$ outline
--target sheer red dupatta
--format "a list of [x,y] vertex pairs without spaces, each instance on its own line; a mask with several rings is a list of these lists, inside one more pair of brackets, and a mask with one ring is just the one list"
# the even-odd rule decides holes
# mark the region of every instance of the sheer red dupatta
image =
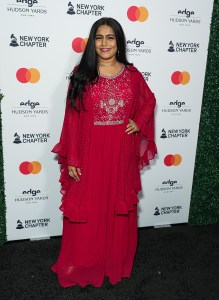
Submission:
[[144,166],[149,165],[149,161],[153,159],[157,153],[156,145],[154,139],[155,132],[154,121],[154,111],[156,103],[156,100],[154,95],[151,91],[141,74],[139,73],[138,81],[139,89],[137,95],[137,103],[135,117],[134,119],[136,123],[140,130],[136,136],[136,150],[138,158],[138,165],[139,169],[143,169]]
[[[61,164],[61,170],[60,183],[62,184],[61,193],[64,194],[66,190],[69,178],[68,170],[67,166],[69,165],[77,167],[80,167],[80,161],[78,153],[78,138],[79,140],[78,131],[80,113],[74,108],[70,107],[70,102],[71,101],[67,100],[61,134],[60,138],[59,143],[56,144],[52,150],[52,152],[58,154],[58,163]],[[70,83],[68,91],[71,87]]]

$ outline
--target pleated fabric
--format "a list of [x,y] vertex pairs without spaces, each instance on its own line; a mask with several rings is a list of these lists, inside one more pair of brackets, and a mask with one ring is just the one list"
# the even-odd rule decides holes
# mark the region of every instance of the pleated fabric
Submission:
[[[60,254],[57,262],[52,269],[57,273],[60,284],[64,287],[72,286],[77,284],[83,287],[90,284],[100,288],[106,275],[112,284],[119,282],[124,277],[129,277],[131,272],[137,244],[137,207],[131,211],[128,215],[116,215],[115,209],[117,198],[117,190],[122,162],[120,154],[123,144],[124,128],[123,124],[114,126],[93,126],[91,132],[91,140],[89,157],[86,195],[87,201],[88,219],[87,223],[77,223],[71,222],[66,218],[64,218],[62,244]],[[76,186],[79,182],[73,182]]]

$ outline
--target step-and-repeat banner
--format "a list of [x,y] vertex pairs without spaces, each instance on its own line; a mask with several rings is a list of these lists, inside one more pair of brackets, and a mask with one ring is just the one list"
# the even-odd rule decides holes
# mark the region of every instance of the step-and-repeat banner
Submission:
[[194,0],[158,0],[150,1],[110,0],[64,1],[52,0],[2,0],[0,4],[0,19],[1,25],[0,42],[0,87],[5,96],[2,104],[5,187],[7,211],[7,232],[8,240],[12,240],[60,235],[62,231],[62,215],[58,208],[61,200],[59,177],[59,167],[55,156],[50,151],[59,139],[64,114],[65,100],[69,74],[78,62],[85,47],[91,25],[100,17],[111,16],[120,22],[126,34],[128,59],[139,69],[157,98],[156,119],[156,141],[159,153],[155,162],[141,174],[143,190],[140,196],[139,211],[139,226],[151,226],[187,222],[189,210],[196,148],[206,64],[213,0],[206,1]]

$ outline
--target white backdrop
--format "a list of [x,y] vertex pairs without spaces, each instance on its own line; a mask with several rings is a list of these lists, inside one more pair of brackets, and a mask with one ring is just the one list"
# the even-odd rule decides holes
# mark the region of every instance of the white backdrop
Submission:
[[0,39],[1,66],[0,71],[0,87],[5,96],[2,104],[3,120],[3,136],[6,202],[7,208],[7,232],[8,240],[25,239],[60,235],[62,230],[62,216],[58,209],[61,199],[59,182],[59,168],[51,149],[58,142],[63,119],[68,76],[80,58],[91,26],[99,17],[112,16],[120,22],[126,34],[128,59],[140,70],[157,98],[156,119],[156,140],[159,154],[155,162],[142,173],[142,190],[139,207],[139,227],[187,222],[188,218],[200,114],[204,81],[213,0],[206,1],[194,0],[156,0],[152,1],[106,0],[69,1],[47,0],[2,0],[0,4],[0,20],[1,24]]

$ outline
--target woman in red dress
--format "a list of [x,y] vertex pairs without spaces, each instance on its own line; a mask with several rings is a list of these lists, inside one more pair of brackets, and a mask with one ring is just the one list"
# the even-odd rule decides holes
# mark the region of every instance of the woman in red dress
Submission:
[[61,165],[62,203],[60,208],[63,213],[63,231],[61,249],[57,262],[53,265],[52,270],[57,273],[59,282],[64,287],[79,285],[83,287],[90,284],[100,288],[106,276],[113,285],[125,277],[130,277],[137,245],[137,195],[141,188],[139,171],[153,159],[156,153],[156,147],[154,141],[154,116],[155,98],[139,71],[127,61],[125,52],[126,44],[122,27],[117,21],[111,18],[102,18],[93,24],[89,37],[87,45],[80,62],[71,75],[64,120],[60,141],[51,151],[59,155],[59,161]]

